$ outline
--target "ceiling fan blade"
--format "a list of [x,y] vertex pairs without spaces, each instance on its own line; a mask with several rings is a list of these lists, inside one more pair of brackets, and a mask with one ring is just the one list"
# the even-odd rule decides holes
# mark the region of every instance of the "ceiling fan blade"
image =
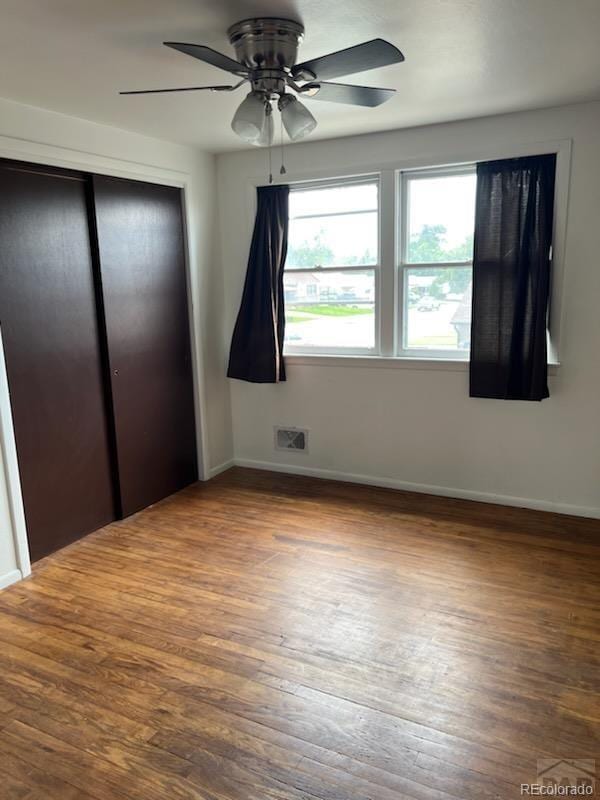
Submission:
[[244,81],[242,81],[235,85],[224,85],[206,86],[188,87],[170,88],[146,90],[132,90],[119,92],[120,95],[129,95],[152,94],[177,92],[200,91],[206,90],[216,92],[232,91],[239,87]]
[[223,70],[227,71],[240,76],[248,74],[249,70],[241,63],[209,47],[195,44],[172,42],[163,42],[166,46],[205,62]]
[[293,76],[297,78],[304,69],[312,73],[320,80],[327,80],[350,74],[386,66],[404,61],[404,57],[400,50],[390,43],[381,39],[376,39],[295,65],[292,71]]
[[327,82],[315,82],[303,86],[301,96],[311,99],[370,107],[378,106],[390,99],[395,93],[395,89],[380,88]]

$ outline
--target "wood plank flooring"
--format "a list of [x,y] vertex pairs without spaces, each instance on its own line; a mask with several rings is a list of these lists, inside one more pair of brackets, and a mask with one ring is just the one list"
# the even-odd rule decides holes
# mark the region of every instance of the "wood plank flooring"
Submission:
[[600,522],[236,468],[206,484],[198,484],[122,522],[115,523],[35,565],[33,577],[0,593],[0,798],[60,800],[500,800],[520,797],[519,784],[535,782],[538,757],[599,758]]

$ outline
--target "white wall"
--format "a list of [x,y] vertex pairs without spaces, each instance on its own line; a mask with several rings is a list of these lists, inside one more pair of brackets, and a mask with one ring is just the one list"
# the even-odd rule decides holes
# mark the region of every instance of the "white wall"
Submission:
[[18,566],[13,531],[11,514],[7,489],[7,477],[3,460],[0,460],[0,589],[21,577],[21,572]]
[[[570,138],[573,144],[565,257],[565,281],[559,356],[562,364],[550,379],[551,398],[538,404],[468,398],[468,374],[464,365],[444,369],[411,367],[389,368],[359,364],[327,367],[288,361],[288,382],[272,386],[231,381],[234,450],[236,462],[252,466],[304,472],[448,494],[596,516],[600,516],[600,253],[597,231],[600,214],[600,103],[591,103],[406,130],[297,145],[286,148],[288,180],[378,169],[379,165],[438,164],[475,160],[485,151],[503,155],[507,149]],[[267,171],[265,152],[253,151],[218,156],[222,268],[225,273],[225,340],[229,342],[240,299],[251,229],[253,181],[263,182]],[[278,424],[310,428],[309,454],[276,453],[273,446],[273,426]]]
[[[194,149],[0,99],[0,156],[74,167],[80,169],[185,185],[190,256],[189,272],[192,301],[197,387],[197,408],[201,418],[197,436],[206,478],[232,457],[232,445],[229,391],[224,374],[225,351],[222,337],[213,335],[222,325],[223,280],[215,260],[216,188],[215,157]],[[0,377],[0,404],[3,418],[0,467],[0,587],[27,572],[26,559],[20,563],[14,543],[18,525],[8,503],[9,491],[15,487],[9,476],[16,463],[11,434],[5,387],[5,372]]]

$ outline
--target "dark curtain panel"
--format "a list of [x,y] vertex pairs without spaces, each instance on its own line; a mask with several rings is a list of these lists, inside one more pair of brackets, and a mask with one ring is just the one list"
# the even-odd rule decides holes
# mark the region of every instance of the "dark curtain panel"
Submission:
[[482,163],[477,165],[477,190],[474,251],[470,378],[470,396],[477,397],[523,400],[540,400],[549,396],[547,381],[547,327],[556,157],[554,154]]
[[284,313],[283,271],[287,252],[289,186],[271,186],[257,188],[257,211],[242,299],[232,338],[228,372],[228,377],[259,383],[274,383],[286,380],[284,361],[282,357],[285,319]]

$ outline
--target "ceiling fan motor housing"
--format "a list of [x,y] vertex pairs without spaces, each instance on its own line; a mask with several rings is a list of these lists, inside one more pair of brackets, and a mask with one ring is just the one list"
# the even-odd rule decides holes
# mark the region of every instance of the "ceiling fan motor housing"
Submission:
[[229,40],[235,50],[237,59],[251,71],[250,78],[254,89],[271,95],[284,93],[286,80],[297,60],[298,48],[304,36],[304,26],[296,21],[272,17],[248,19],[237,23],[228,30]]

